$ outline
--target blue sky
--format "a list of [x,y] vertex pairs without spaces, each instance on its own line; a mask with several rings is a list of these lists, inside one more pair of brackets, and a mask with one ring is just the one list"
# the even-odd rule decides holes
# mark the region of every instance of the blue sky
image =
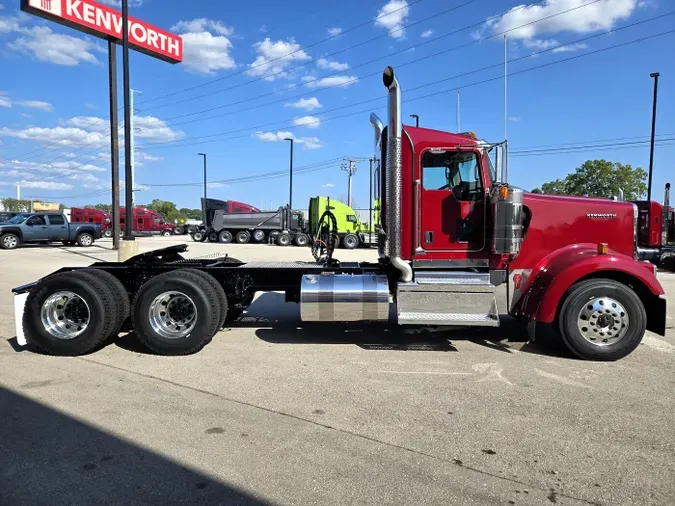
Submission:
[[[661,73],[654,179],[654,193],[660,200],[664,183],[673,179],[675,124],[675,60],[672,56],[675,33],[631,43],[675,28],[674,3],[662,0],[548,0],[531,4],[477,0],[370,0],[258,2],[251,3],[210,1],[131,0],[131,15],[184,36],[185,62],[175,66],[132,51],[131,85],[143,94],[136,96],[137,202],[145,203],[155,198],[175,201],[179,207],[199,207],[203,166],[198,152],[207,152],[211,197],[244,201],[266,209],[287,203],[288,176],[251,180],[254,176],[287,170],[289,145],[283,137],[295,137],[294,207],[303,208],[311,195],[344,196],[347,189],[347,174],[339,168],[343,157],[370,157],[373,152],[372,130],[368,121],[370,109],[385,117],[386,99],[380,75],[386,64],[396,67],[403,91],[403,115],[420,114],[421,126],[456,131],[457,88],[461,94],[461,131],[474,131],[482,138],[495,142],[504,138],[503,31],[509,39],[508,128],[511,182],[528,190],[572,171],[587,159],[599,158],[648,167],[653,82],[649,73]],[[22,186],[22,196],[62,202],[71,207],[109,201],[107,52],[103,41],[19,11],[19,0],[0,0],[0,197],[16,196],[16,183]],[[362,161],[354,178],[355,205],[367,208],[368,162]]]

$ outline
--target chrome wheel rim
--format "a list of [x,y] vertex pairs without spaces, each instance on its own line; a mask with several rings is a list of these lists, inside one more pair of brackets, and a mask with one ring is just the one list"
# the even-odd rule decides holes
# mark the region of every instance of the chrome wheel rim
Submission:
[[348,238],[347,238],[345,242],[347,246],[352,247],[353,247],[356,245],[356,241],[352,238],[350,237]]
[[254,231],[254,239],[257,241],[261,241],[263,240],[265,236],[264,232],[260,231],[256,231],[255,233]]
[[18,243],[18,241],[16,237],[12,236],[5,236],[3,240],[3,243],[6,248],[11,249],[16,247]]
[[41,310],[41,321],[44,328],[47,332],[58,339],[69,340],[76,338],[86,330],[90,322],[90,310],[85,300],[77,294],[67,291],[62,291],[54,294],[47,298],[43,304]]
[[148,315],[150,324],[153,330],[160,336],[167,339],[179,339],[188,336],[192,331],[197,320],[197,309],[192,299],[184,293],[175,291],[169,291],[158,295],[152,302],[150,306]]
[[580,311],[578,315],[577,323],[579,331],[585,340],[596,346],[608,346],[617,343],[626,335],[630,322],[628,314],[626,310],[621,303],[609,297],[597,297],[588,301]]
[[80,242],[83,246],[87,246],[91,245],[92,241],[92,240],[91,236],[87,235],[85,235],[81,237]]

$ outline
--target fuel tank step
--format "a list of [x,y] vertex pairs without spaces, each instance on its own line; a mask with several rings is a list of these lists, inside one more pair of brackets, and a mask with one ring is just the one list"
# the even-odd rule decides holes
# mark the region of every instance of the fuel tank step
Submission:
[[452,271],[417,273],[412,283],[398,283],[397,308],[398,323],[404,325],[467,326],[484,326],[495,327],[499,326],[499,316],[493,287],[488,273],[463,272]]

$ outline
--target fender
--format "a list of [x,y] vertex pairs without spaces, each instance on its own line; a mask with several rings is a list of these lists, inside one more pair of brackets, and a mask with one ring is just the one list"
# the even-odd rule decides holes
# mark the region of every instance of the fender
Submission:
[[0,225],[0,236],[6,233],[11,233],[17,235],[22,242],[23,242],[23,236],[22,231],[20,227],[8,226]]
[[[639,262],[628,256],[609,250],[607,254],[598,254],[596,244],[577,244],[560,249],[543,258],[532,271],[521,291],[523,295],[514,305],[513,313],[539,322],[550,323],[554,321],[558,307],[565,293],[574,283],[583,278],[605,272],[609,278],[620,276],[632,278],[642,283],[655,299],[659,299],[665,292],[655,276],[655,266],[645,262]],[[665,309],[664,307],[663,323],[665,326]]]

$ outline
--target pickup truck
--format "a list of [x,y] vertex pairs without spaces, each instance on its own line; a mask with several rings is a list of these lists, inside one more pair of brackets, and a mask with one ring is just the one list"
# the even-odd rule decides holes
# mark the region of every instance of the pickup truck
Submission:
[[0,225],[0,249],[15,249],[25,243],[37,243],[60,242],[68,246],[78,245],[84,247],[92,246],[95,240],[101,238],[101,225],[88,223],[78,224],[70,224],[62,213],[21,213]]

